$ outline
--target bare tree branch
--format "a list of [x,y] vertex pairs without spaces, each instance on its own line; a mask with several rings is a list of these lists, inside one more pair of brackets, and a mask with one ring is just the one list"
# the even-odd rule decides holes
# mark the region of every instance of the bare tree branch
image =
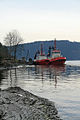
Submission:
[[18,31],[14,30],[11,32],[10,32],[7,34],[5,39],[4,40],[6,46],[9,46],[9,52],[11,56],[13,52],[14,55],[14,59],[16,59],[16,55],[18,48],[19,44],[23,42],[23,40],[20,35]]

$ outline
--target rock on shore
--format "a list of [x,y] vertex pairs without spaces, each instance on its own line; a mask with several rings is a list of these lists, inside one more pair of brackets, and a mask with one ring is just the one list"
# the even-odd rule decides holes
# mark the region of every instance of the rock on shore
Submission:
[[13,87],[9,88],[5,90],[0,90],[0,120],[61,120],[58,116],[58,111],[57,111],[53,102],[49,101],[46,99],[39,97],[36,96],[27,91],[25,91],[22,89],[18,87]]

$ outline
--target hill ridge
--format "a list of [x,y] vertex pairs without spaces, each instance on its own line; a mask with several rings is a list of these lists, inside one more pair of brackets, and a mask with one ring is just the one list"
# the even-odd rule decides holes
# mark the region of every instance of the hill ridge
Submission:
[[[56,43],[57,48],[61,50],[62,55],[66,57],[68,61],[69,60],[80,60],[80,42],[74,42],[76,41],[72,42],[68,40],[57,40]],[[34,59],[34,56],[37,50],[40,50],[40,44],[43,43],[43,49],[46,55],[47,55],[49,46],[51,46],[51,48],[54,44],[53,40],[46,40],[48,41],[44,40],[46,41],[35,41],[30,43],[26,43],[22,44],[24,49],[24,52],[23,50],[19,56],[18,51],[17,54],[17,58],[20,59],[22,57],[26,57],[27,55],[27,51],[29,51],[29,56],[27,57]]]

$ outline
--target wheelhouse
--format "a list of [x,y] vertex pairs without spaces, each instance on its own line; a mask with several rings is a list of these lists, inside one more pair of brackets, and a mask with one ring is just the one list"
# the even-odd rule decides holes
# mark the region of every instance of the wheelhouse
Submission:
[[53,50],[52,53],[52,58],[56,58],[61,56],[61,54],[60,50]]

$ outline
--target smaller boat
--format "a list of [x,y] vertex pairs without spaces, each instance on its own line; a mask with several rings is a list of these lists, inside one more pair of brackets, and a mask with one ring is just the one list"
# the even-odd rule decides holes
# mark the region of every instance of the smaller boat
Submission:
[[48,65],[49,63],[49,59],[47,59],[47,58],[43,52],[43,48],[41,43],[41,51],[40,52],[38,51],[35,55],[34,60],[34,64],[37,65]]
[[54,43],[54,47],[52,51],[51,49],[51,54],[50,56],[50,51],[47,56],[46,58],[46,56],[43,52],[43,48],[41,43],[41,51],[36,53],[36,54],[34,58],[34,64],[39,65],[61,65],[65,63],[66,59],[66,57],[64,57],[61,55],[61,51],[58,49],[56,49],[56,39],[55,39]]

